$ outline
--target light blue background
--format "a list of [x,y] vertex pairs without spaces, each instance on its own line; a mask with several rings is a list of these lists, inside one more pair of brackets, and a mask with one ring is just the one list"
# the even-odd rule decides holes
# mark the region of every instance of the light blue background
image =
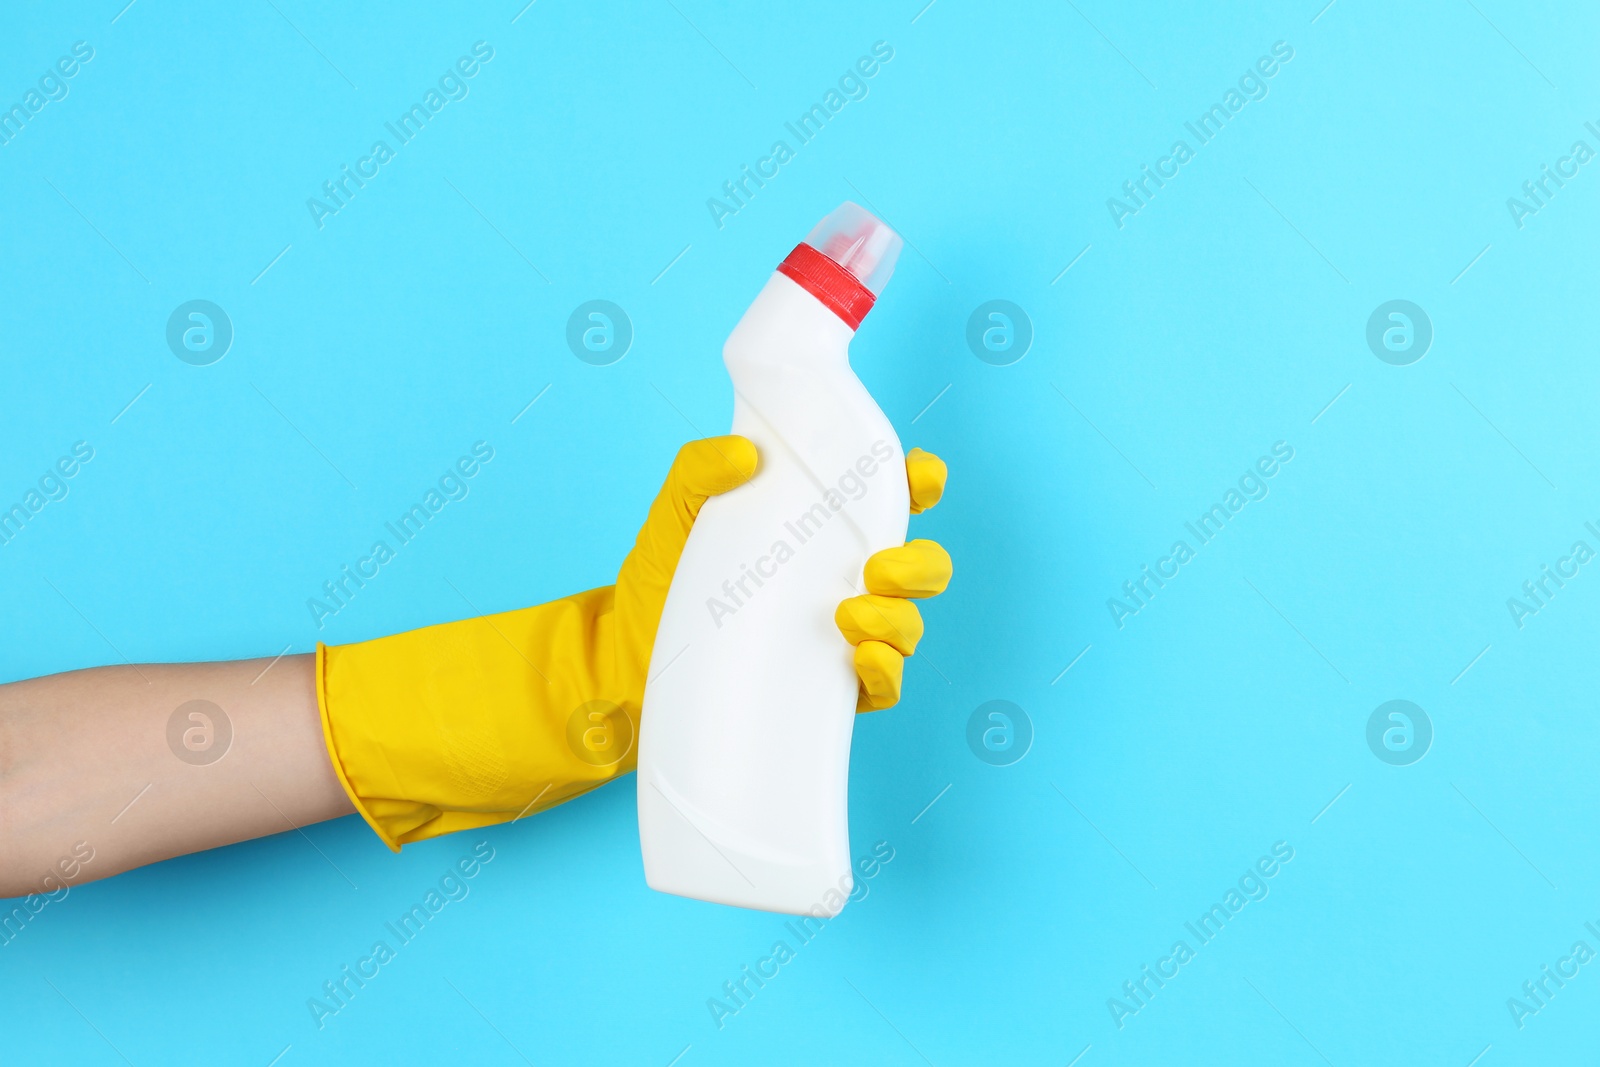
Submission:
[[[104,663],[258,656],[358,640],[469,613],[518,607],[610,581],[678,443],[727,428],[731,398],[718,347],[771,268],[821,215],[848,198],[875,206],[913,245],[855,345],[854,364],[904,438],[949,460],[949,493],[912,531],[946,544],[957,565],[896,709],[858,722],[850,783],[854,851],[887,840],[896,856],[846,911],[719,1031],[705,1003],[784,934],[782,919],[654,894],[642,882],[631,777],[535,819],[389,854],[355,817],[306,831],[357,891],[295,833],[181,859],[73,890],[0,951],[4,1043],[18,1061],[239,1063],[676,1063],[1375,1064],[1545,1064],[1592,1049],[1600,1016],[1600,964],[1588,966],[1519,1031],[1505,1003],[1600,921],[1595,722],[1600,583],[1592,564],[1519,630],[1505,602],[1600,519],[1594,412],[1600,163],[1591,163],[1519,231],[1505,202],[1600,120],[1594,5],[1471,0],[1203,5],[833,3],[776,8],[701,1],[463,5],[188,4],[114,1],[7,13],[0,41],[0,98],[9,106],[77,39],[96,56],[0,155],[0,495],[8,505],[80,438],[97,456],[0,556],[5,680]],[[477,439],[498,450],[471,489],[319,633],[304,603]],[[481,838],[497,859],[320,1032],[305,1004]],[[320,232],[304,203],[480,39],[496,58]],[[880,39],[896,52],[855,101],[719,231],[705,204]],[[1120,631],[1105,603],[1280,439],[1295,459]],[[1105,202],[1150,162],[1280,39],[1295,58],[1120,231]],[[1279,840],[1295,859],[1122,1030],[1106,1005]],[[1007,368],[981,363],[963,340],[968,314],[990,298],[1021,304],[1036,330],[1031,352]],[[566,316],[595,297],[626,307],[637,335],[624,360],[594,368],[566,349]],[[1436,730],[1431,752],[1406,768],[1380,763],[1364,740],[1372,709],[1397,697],[1422,705]],[[195,297],[223,305],[237,334],[222,362],[194,368],[166,349],[167,315]],[[1420,363],[1390,367],[1366,348],[1367,315],[1396,297],[1426,308],[1436,337]],[[994,768],[968,750],[967,717],[991,698],[1024,707],[1036,736],[1021,762]]]

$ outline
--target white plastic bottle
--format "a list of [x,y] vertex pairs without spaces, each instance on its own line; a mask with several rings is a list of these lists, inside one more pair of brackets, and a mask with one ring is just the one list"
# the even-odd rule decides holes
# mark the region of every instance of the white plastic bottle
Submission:
[[840,600],[863,592],[862,569],[871,553],[905,542],[909,503],[902,448],[891,425],[849,366],[847,346],[892,271],[903,241],[881,221],[851,202],[829,214],[773,274],[723,346],[735,393],[732,431],[752,439],[761,454],[758,471],[750,483],[708,501],[697,518],[674,576],[658,630],[644,699],[637,782],[641,841],[647,882],[657,890],[720,903],[797,914],[835,915],[853,887],[846,811],[849,752],[858,686],[850,647],[836,627],[833,614]]

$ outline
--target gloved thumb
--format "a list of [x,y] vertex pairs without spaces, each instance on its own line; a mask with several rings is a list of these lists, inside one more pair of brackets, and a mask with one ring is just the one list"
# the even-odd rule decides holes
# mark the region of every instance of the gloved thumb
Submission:
[[668,587],[696,517],[707,499],[742,485],[755,474],[759,458],[754,444],[742,436],[730,435],[688,442],[679,451],[630,552],[619,573],[616,592],[616,611],[626,631],[621,639],[643,647],[623,649],[623,658],[647,662]]

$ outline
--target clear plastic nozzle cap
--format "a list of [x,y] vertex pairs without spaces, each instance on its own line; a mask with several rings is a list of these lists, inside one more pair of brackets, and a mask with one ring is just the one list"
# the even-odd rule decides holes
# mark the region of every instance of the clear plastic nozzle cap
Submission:
[[891,276],[904,242],[902,238],[883,222],[854,202],[845,202],[824,218],[808,235],[805,242],[846,270],[877,297]]

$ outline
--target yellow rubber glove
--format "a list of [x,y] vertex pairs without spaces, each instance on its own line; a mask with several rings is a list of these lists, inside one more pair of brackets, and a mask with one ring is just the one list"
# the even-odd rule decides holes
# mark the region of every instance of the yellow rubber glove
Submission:
[[[850,598],[840,603],[834,619],[844,637],[855,647],[854,665],[861,684],[856,711],[882,710],[899,702],[905,658],[911,656],[925,629],[919,612],[909,598],[927,598],[945,591],[952,574],[951,558],[939,544],[926,540],[913,540],[900,547],[883,550],[870,557],[863,572],[868,594]],[[937,457],[916,447],[905,457],[913,515],[934,506],[942,496],[947,476],[947,466]]]
[[[691,442],[680,450],[615,584],[520,610],[442,624],[359,644],[317,648],[317,688],[325,739],[335,772],[360,813],[390,848],[460,830],[507,822],[558,804],[635,768],[641,702],[654,638],[669,585],[693,521],[705,500],[749,481],[757,467],[756,449],[746,438],[730,436]],[[923,630],[919,614],[903,597],[935,595],[950,579],[950,558],[933,542],[916,541],[872,556],[864,575],[870,594],[845,601],[837,619],[852,644],[862,691],[858,710],[886,707],[898,700],[904,655],[910,655]],[[945,464],[915,449],[906,459],[913,513],[933,505],[943,491]]]

